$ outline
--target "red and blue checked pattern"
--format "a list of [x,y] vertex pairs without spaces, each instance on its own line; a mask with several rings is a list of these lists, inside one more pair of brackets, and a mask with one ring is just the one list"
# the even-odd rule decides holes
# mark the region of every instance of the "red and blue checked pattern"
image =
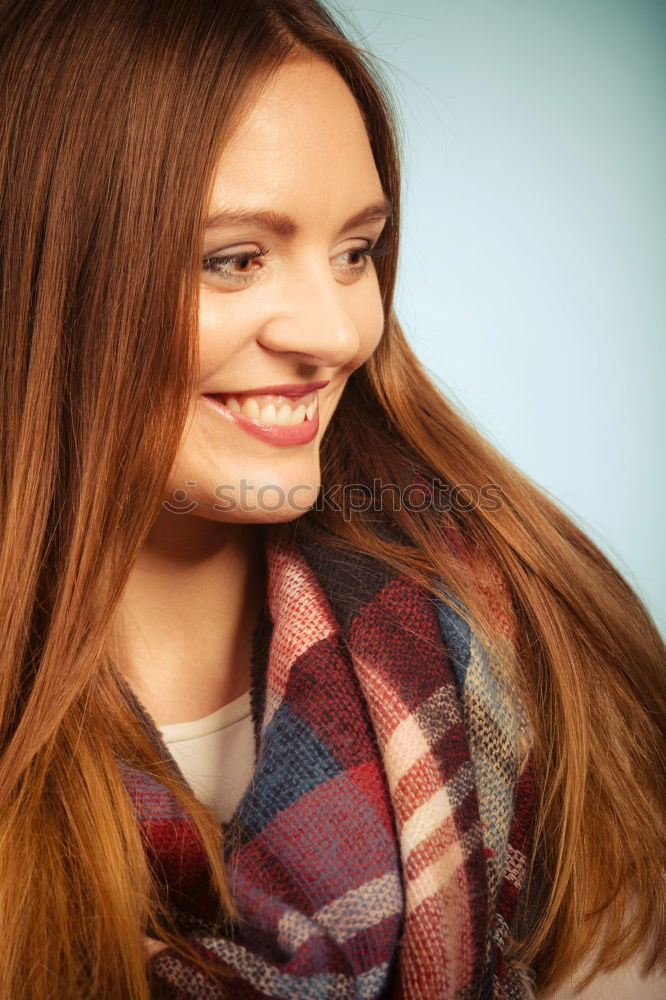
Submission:
[[[134,770],[125,773],[151,861],[162,875],[181,929],[230,978],[216,983],[168,947],[148,962],[152,997],[157,998],[386,998],[390,1000],[516,1000],[533,996],[529,983],[505,958],[504,951],[530,855],[535,796],[528,728],[505,664],[491,658],[457,612],[369,557],[287,539],[279,527],[267,529],[268,615],[253,667],[252,703],[258,754],[254,777],[225,832],[231,888],[243,920],[228,932],[215,919],[215,902],[206,877],[206,862],[196,831],[164,788]],[[483,585],[508,657],[513,656],[511,604],[501,576],[486,563]],[[151,719],[142,717],[168,757]]]

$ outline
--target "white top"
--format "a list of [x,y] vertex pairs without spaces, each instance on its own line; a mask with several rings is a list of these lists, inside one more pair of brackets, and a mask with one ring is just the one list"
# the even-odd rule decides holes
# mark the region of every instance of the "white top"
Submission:
[[250,705],[250,691],[209,715],[197,720],[158,727],[169,750],[198,799],[210,808],[221,822],[229,822],[252,777],[255,766],[254,736]]
[[[197,797],[212,810],[220,821],[229,822],[252,777],[255,766],[254,737],[249,692],[202,719],[158,727],[168,748]],[[663,1000],[666,996],[666,974],[653,973],[645,979],[640,976],[640,956],[620,968],[599,976],[582,992],[574,994],[573,981],[552,993],[539,995],[544,1000]],[[582,969],[577,979],[582,977]]]

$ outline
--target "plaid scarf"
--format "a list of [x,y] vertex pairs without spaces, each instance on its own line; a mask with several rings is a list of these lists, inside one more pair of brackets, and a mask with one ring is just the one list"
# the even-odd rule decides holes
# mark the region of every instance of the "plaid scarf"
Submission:
[[[496,1000],[533,997],[529,978],[503,954],[530,858],[535,801],[535,783],[527,720],[501,661],[490,655],[459,614],[404,577],[363,554],[332,551],[306,540],[285,542],[284,533],[270,526],[266,533],[267,605],[254,637],[251,701],[257,756],[255,774],[224,833],[231,890],[243,920],[232,927],[219,923],[205,855],[194,826],[168,791],[146,775],[124,767],[124,780],[136,810],[150,862],[161,878],[180,928],[206,957],[231,976],[217,984],[167,947],[147,963],[152,998],[389,998],[393,1000]],[[514,635],[511,600],[500,572],[485,559],[479,579],[509,659]],[[180,774],[151,719],[137,701],[136,708],[163,755]]]

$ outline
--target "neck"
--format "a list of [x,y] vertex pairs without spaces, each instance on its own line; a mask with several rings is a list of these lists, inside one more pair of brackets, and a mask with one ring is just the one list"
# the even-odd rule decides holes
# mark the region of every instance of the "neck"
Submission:
[[114,622],[110,641],[110,654],[157,726],[197,719],[209,714],[248,691],[250,684],[251,636],[265,599],[264,535],[261,525],[229,524],[163,511],[155,522],[147,540],[131,570]]

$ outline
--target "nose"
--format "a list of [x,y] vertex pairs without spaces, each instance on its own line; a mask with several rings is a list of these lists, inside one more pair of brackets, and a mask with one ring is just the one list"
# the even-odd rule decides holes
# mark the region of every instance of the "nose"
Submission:
[[311,260],[291,269],[290,273],[272,290],[270,315],[261,326],[257,339],[264,348],[276,352],[297,354],[300,361],[315,366],[338,368],[346,366],[354,361],[361,349],[360,335],[352,309],[353,289],[336,281],[329,260]]

